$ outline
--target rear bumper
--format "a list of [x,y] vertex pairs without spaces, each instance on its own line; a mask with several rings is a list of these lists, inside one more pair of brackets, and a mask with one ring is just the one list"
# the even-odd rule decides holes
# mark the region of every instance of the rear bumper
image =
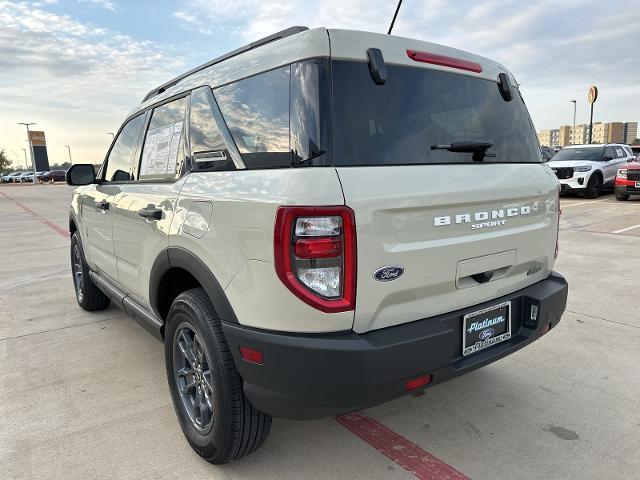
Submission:
[[[244,392],[253,405],[262,411],[278,417],[297,419],[312,419],[335,415],[379,404],[405,394],[404,385],[407,380],[426,374],[433,375],[430,387],[493,362],[514,352],[539,338],[547,325],[556,326],[565,310],[568,287],[565,278],[554,272],[548,278],[524,289],[479,305],[445,314],[363,334],[351,332],[312,335],[278,333],[251,329],[238,325],[222,324],[236,364],[244,382]],[[462,319],[463,315],[508,300],[512,301],[512,338],[468,357],[462,357]],[[263,351],[263,365],[248,363],[240,357],[239,346],[247,346]],[[538,306],[538,320],[535,325],[525,326],[522,319],[529,316],[532,303]]]
[[625,195],[640,195],[640,188],[635,187],[636,181],[619,180],[619,178],[616,182],[614,189],[616,194]]

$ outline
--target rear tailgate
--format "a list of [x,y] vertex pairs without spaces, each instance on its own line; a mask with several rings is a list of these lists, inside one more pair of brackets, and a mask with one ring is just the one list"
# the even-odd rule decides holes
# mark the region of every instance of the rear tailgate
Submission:
[[[557,231],[557,181],[549,166],[542,164],[480,164],[344,167],[337,169],[343,188],[346,204],[355,211],[357,234],[357,263],[358,275],[354,330],[360,333],[425,318],[487,301],[523,288],[547,277],[553,265]],[[404,273],[391,282],[374,279],[373,273],[383,266],[403,266]]]

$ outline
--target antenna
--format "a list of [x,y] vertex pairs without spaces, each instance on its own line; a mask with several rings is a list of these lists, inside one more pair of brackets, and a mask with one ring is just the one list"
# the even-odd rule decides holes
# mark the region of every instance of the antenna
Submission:
[[402,0],[399,0],[398,4],[396,9],[392,20],[387,34],[390,35],[394,26],[394,24],[400,8],[402,4]]

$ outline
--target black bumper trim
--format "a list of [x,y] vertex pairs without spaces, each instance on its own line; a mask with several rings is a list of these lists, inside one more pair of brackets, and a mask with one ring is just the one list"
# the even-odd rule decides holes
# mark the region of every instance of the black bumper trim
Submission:
[[[565,278],[554,272],[548,278],[517,292],[465,309],[363,334],[348,332],[328,334],[294,334],[270,332],[224,323],[223,328],[238,370],[244,381],[244,392],[253,405],[262,411],[278,417],[297,419],[312,419],[335,415],[375,405],[405,394],[404,382],[422,374],[432,374],[434,385],[479,368],[512,353],[539,338],[545,325],[557,325],[565,309],[568,287]],[[512,339],[463,358],[461,348],[462,318],[465,314],[506,300],[512,301]],[[248,346],[262,350],[264,358],[264,365],[250,364],[241,359],[239,346]],[[523,319],[531,304],[538,305],[538,323],[529,327],[523,325]]]
[[627,195],[640,195],[640,188],[636,188],[635,186],[621,185],[615,185],[614,189],[616,194]]

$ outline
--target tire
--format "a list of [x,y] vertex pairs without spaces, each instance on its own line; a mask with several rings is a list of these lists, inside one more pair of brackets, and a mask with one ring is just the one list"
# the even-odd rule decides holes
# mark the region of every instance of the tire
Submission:
[[621,201],[628,201],[630,196],[625,194],[620,194],[616,193],[615,196],[616,200]]
[[[194,451],[210,463],[218,465],[233,462],[258,449],[265,441],[270,431],[272,417],[257,410],[244,395],[241,378],[237,372],[231,352],[224,336],[219,318],[207,296],[200,287],[182,293],[174,300],[168,314],[165,330],[165,359],[168,383],[175,411],[184,435]],[[193,407],[198,402],[201,408]]]
[[585,191],[585,197],[591,199],[597,198],[601,194],[603,184],[603,180],[600,174],[594,173],[590,178],[587,184]]
[[89,269],[85,259],[80,239],[79,233],[75,232],[71,238],[71,246],[70,250],[73,281],[77,300],[80,307],[87,311],[93,311],[102,310],[108,307],[110,303],[110,298],[103,293],[92,281],[89,274]]

